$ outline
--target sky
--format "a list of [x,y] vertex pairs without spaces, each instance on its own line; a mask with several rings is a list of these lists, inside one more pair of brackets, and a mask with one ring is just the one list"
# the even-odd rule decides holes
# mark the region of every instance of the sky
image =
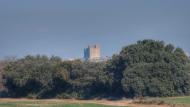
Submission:
[[171,43],[178,47],[184,48],[185,52],[190,53],[190,0],[0,0],[0,59],[8,56],[12,56],[20,58],[30,54],[30,55],[34,55],[38,54],[52,56],[50,55],[59,56],[66,59],[73,58],[83,58],[83,49],[89,45],[98,44],[101,46],[101,56],[104,57],[119,53],[123,47],[135,43],[139,40],[146,39],[164,40],[167,43]]

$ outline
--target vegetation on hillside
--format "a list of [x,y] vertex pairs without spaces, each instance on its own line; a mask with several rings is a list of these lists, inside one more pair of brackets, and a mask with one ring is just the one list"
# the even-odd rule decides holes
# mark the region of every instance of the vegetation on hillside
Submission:
[[33,56],[29,56],[9,62],[4,68],[3,76],[4,81],[4,85],[8,90],[6,94],[7,97],[17,97],[40,98],[78,98],[82,99],[110,97],[129,97],[160,96],[165,96],[190,95],[190,62],[184,51],[180,48],[176,48],[170,44],[166,44],[162,41],[148,40],[143,40],[131,45],[124,47],[118,55],[114,55],[111,59],[105,62],[94,63],[92,62],[84,62],[79,60],[71,61],[62,61],[61,58],[54,56],[50,58],[46,56],[39,56],[41,55]]

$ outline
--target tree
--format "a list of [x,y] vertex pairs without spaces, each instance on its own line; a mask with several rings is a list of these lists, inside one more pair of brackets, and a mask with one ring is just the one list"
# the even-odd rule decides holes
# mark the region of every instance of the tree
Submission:
[[184,95],[189,94],[190,90],[190,82],[189,75],[184,69],[189,60],[182,49],[178,48],[177,47],[174,51],[174,47],[171,45],[165,45],[164,42],[160,41],[148,40],[142,40],[144,41],[140,41],[136,44],[128,46],[124,48],[123,49],[120,54],[124,60],[122,60],[128,64],[123,72],[122,86],[125,92],[126,96],[132,97],[147,96],[165,96]]
[[[36,94],[36,97],[43,97],[44,93],[54,89],[55,88],[54,84],[58,84],[54,82],[57,82],[64,81],[68,78],[68,74],[66,70],[64,68],[60,67],[61,62],[62,61],[57,58],[53,57],[49,59],[49,58],[45,56],[41,56],[37,55],[38,56],[26,56],[25,58],[19,59],[15,61],[11,62],[6,66],[5,71],[6,84],[5,84],[9,91],[10,96],[18,97],[27,96],[30,94]],[[59,81],[56,80],[59,79]],[[50,92],[49,95],[51,95]]]
[[68,61],[62,61],[60,57],[54,56],[50,57],[38,55],[34,56],[29,55],[23,58],[17,59],[10,61],[3,65],[3,76],[5,81],[4,85],[8,90],[7,96],[12,97],[19,97],[42,98],[77,98],[81,99],[100,98],[111,98],[132,97],[137,97],[152,96],[154,97],[161,96],[190,95],[190,61],[189,59],[181,48],[176,48],[171,44],[166,44],[162,41],[148,40],[142,40],[134,44],[124,47],[119,54],[113,55],[111,59],[105,62],[84,62],[80,60]]

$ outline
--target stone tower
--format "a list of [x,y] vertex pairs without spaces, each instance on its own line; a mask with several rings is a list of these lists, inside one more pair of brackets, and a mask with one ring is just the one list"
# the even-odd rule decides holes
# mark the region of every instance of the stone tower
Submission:
[[96,44],[97,45],[89,46],[87,47],[89,48],[85,48],[84,51],[84,59],[86,60],[95,61],[100,59],[100,46]]

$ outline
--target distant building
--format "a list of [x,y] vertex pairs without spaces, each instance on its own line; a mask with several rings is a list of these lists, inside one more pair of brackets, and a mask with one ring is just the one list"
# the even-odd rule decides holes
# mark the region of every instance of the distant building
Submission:
[[92,46],[88,46],[88,48],[85,48],[84,51],[84,59],[90,61],[96,61],[100,60],[100,46],[98,45],[94,45]]

